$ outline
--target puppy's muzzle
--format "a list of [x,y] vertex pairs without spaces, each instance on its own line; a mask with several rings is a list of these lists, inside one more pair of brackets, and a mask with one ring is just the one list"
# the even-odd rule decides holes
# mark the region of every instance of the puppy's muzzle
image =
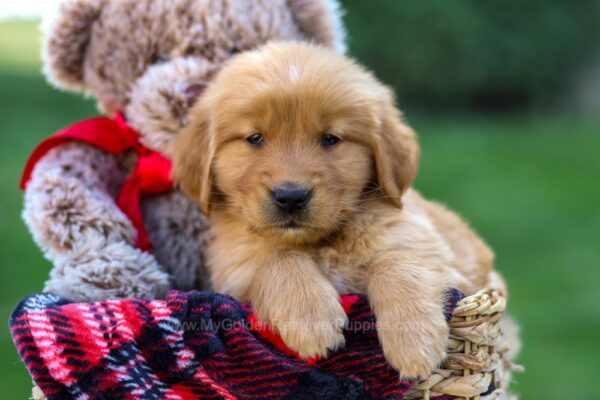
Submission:
[[280,213],[287,215],[294,215],[304,210],[307,206],[312,196],[312,193],[310,189],[304,186],[290,182],[287,182],[276,187],[271,192],[273,202]]

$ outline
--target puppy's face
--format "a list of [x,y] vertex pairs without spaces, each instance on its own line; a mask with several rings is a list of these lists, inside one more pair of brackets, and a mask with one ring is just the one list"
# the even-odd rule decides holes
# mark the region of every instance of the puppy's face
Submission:
[[400,197],[413,179],[416,168],[417,148],[412,131],[401,124],[389,90],[380,84],[366,71],[349,60],[328,50],[305,44],[278,44],[239,56],[223,69],[194,112],[191,124],[177,139],[174,163],[174,177],[208,212],[210,208],[232,213],[257,234],[295,243],[311,243],[351,222],[353,212],[358,209],[366,190],[379,191],[395,205],[400,206]]
[[[260,234],[277,236],[292,241],[308,241],[316,239],[339,226],[358,203],[361,193],[373,176],[371,149],[359,140],[360,132],[371,127],[371,122],[364,111],[342,101],[336,94],[318,87],[278,87],[259,94],[250,92],[236,95],[237,99],[245,102],[244,110],[230,110],[218,132],[229,138],[221,143],[214,157],[214,185],[224,196],[224,205],[240,215],[252,230]],[[227,97],[222,104],[223,109],[232,99]]]

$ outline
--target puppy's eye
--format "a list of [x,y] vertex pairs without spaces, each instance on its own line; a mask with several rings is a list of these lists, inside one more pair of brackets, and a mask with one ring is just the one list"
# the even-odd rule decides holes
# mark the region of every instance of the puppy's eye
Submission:
[[331,134],[324,134],[321,138],[320,142],[322,147],[331,147],[339,143],[340,139],[340,138]]
[[264,139],[262,135],[258,133],[256,133],[246,138],[247,141],[254,146],[260,146],[264,143]]
[[230,48],[228,52],[230,56],[233,56],[239,53],[240,53],[241,50],[239,48],[235,47],[231,48]]

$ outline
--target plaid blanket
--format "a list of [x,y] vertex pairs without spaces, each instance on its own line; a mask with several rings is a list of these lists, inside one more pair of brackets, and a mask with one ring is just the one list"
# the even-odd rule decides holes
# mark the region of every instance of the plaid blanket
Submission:
[[[165,300],[126,299],[83,304],[75,303],[51,294],[37,294],[23,300],[11,315],[10,325],[14,342],[30,374],[49,400],[91,399],[148,400],[192,399],[402,399],[411,385],[410,381],[400,380],[398,374],[387,365],[378,342],[373,316],[364,295],[345,295],[341,300],[351,322],[345,332],[346,346],[323,359],[300,360],[267,326],[259,324],[248,305],[239,303],[227,296],[209,292],[171,292]],[[446,306],[448,319],[461,295],[458,291],[450,291]]]

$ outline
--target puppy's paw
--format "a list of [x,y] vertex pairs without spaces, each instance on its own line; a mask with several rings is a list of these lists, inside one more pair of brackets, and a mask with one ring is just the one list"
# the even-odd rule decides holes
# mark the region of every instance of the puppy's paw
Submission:
[[329,350],[335,350],[344,346],[345,340],[342,330],[347,323],[347,317],[342,307],[336,299],[336,301],[320,310],[312,313],[313,315],[307,314],[300,316],[294,321],[286,321],[290,323],[288,327],[285,322],[277,327],[283,340],[289,348],[298,352],[301,357],[306,358],[317,356],[326,356]]
[[441,312],[438,315],[424,315],[406,320],[391,320],[387,317],[378,321],[378,333],[385,357],[389,364],[400,372],[401,376],[405,378],[418,378],[428,376],[445,358],[449,332],[449,328]]
[[301,304],[291,304],[281,309],[282,313],[269,321],[280,335],[282,339],[289,348],[299,353],[302,358],[308,358],[316,356],[326,356],[330,350],[334,350],[344,346],[345,340],[342,330],[347,323],[347,317],[337,297],[333,296],[325,301],[323,300]]

